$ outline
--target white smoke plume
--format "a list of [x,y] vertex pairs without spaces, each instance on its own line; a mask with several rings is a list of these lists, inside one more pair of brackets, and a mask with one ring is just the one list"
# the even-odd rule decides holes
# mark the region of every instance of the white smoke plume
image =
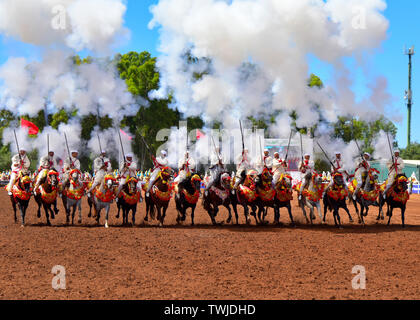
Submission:
[[96,52],[108,53],[110,49],[123,39],[129,38],[129,30],[124,27],[124,17],[126,10],[125,1],[121,0],[40,0],[36,1],[30,0],[1,0],[0,5],[0,33],[17,39],[23,42],[44,47],[66,47],[75,51],[88,50]]
[[373,158],[377,160],[388,160],[392,157],[394,149],[393,147],[394,143],[394,139],[392,135],[387,133],[382,130],[376,135],[376,136],[373,141],[372,144],[373,145],[375,150],[373,154]]
[[[148,27],[160,27],[161,41],[158,65],[162,74],[161,88],[151,96],[163,96],[172,90],[181,111],[188,115],[203,115],[204,120],[219,120],[228,128],[237,127],[237,119],[253,115],[269,115],[278,110],[297,111],[297,127],[310,126],[317,123],[319,116],[314,107],[320,106],[322,115],[328,120],[335,121],[339,115],[350,115],[379,114],[390,100],[386,92],[387,83],[381,78],[372,86],[370,95],[364,98],[362,103],[358,103],[355,95],[350,88],[353,82],[352,74],[342,61],[346,58],[353,58],[362,64],[360,57],[370,53],[377,49],[386,37],[388,22],[382,14],[386,7],[385,0],[352,0],[348,1],[334,0],[303,0],[299,1],[285,0],[235,0],[229,1],[207,0],[160,0],[158,4],[152,7],[153,18]],[[307,82],[309,75],[308,54],[333,66],[335,73],[339,75],[334,82],[321,89],[308,87]],[[200,79],[194,79],[194,72],[204,68],[200,63],[185,68],[185,55],[187,51],[199,59],[210,58],[209,72]],[[279,119],[284,123],[288,122],[284,117]]]
[[32,117],[45,108],[50,112],[56,112],[63,108],[68,111],[73,111],[76,107],[80,116],[91,113],[103,116],[108,115],[113,118],[119,120],[122,114],[127,115],[135,114],[137,107],[132,96],[127,90],[124,80],[120,79],[114,65],[99,61],[89,64],[76,65],[61,51],[49,51],[42,62],[29,62],[22,58],[10,58],[0,69],[0,105],[18,115],[27,114]]
[[[91,138],[88,143],[87,146],[92,156],[90,157],[95,158],[100,155],[101,152],[99,144],[99,139],[102,149],[102,150],[106,151],[108,159],[109,158],[118,160],[118,162],[122,161],[123,157],[122,153],[121,146],[117,129],[111,128],[104,130],[100,130],[99,127],[95,127],[91,134]],[[131,142],[124,134],[121,134],[121,140],[123,147],[125,155],[132,153],[132,149]],[[126,132],[126,129],[123,130]]]

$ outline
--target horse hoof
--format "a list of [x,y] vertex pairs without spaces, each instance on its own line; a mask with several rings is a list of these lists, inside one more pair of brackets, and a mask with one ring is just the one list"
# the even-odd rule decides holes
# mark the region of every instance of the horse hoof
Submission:
[[47,223],[47,226],[51,226],[51,224],[49,220]]
[[105,228],[109,228],[107,221],[105,224]]
[[80,218],[78,221],[78,224],[81,224],[82,222],[82,220]]
[[159,227],[162,227],[163,225],[160,221],[159,223]]
[[230,221],[233,219],[229,218],[226,220],[226,224],[227,222],[228,224],[232,222]]
[[116,215],[115,218],[118,219],[119,219],[119,215]]
[[22,223],[20,227],[23,228],[26,226],[23,224]]
[[41,214],[39,212],[37,215],[37,218],[41,218]]

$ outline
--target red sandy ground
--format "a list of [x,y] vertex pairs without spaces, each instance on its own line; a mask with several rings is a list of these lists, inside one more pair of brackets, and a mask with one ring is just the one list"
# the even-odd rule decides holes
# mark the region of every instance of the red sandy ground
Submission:
[[[0,192],[0,230],[0,299],[420,299],[420,197],[412,194],[406,214],[406,228],[402,230],[399,210],[395,213],[389,227],[382,221],[376,225],[377,208],[372,208],[367,219],[367,226],[363,227],[357,223],[350,224],[345,213],[340,213],[345,227],[339,230],[333,226],[332,215],[328,215],[328,225],[320,225],[318,216],[314,226],[307,226],[300,211],[294,202],[293,213],[298,226],[290,228],[287,211],[281,210],[281,221],[285,223],[285,227],[244,225],[244,217],[240,208],[240,226],[229,225],[217,226],[210,225],[210,219],[199,203],[196,213],[196,226],[191,227],[189,214],[185,225],[176,226],[176,212],[172,201],[163,228],[156,227],[156,222],[141,226],[144,215],[144,204],[139,205],[136,227],[120,227],[121,220],[115,220],[115,203],[111,211],[110,228],[97,227],[92,219],[87,218],[87,201],[83,201],[83,224],[71,227],[65,226],[65,215],[60,201],[60,213],[50,227],[45,226],[45,217],[36,218],[35,202],[31,201],[27,216],[27,226],[23,228],[14,223],[9,200],[5,191]],[[51,285],[52,277],[51,268],[59,264],[66,268],[67,289],[55,291]],[[351,280],[355,276],[351,270],[356,264],[366,267],[367,280],[365,290],[352,290]],[[221,221],[227,218],[227,212],[223,208],[217,218]],[[273,221],[273,213],[270,209],[268,219]],[[357,221],[353,208],[352,217]]]

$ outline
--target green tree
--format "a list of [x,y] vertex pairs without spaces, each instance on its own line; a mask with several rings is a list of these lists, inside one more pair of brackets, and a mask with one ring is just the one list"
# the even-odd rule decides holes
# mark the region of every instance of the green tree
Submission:
[[418,143],[412,143],[406,148],[401,150],[401,156],[403,159],[412,160],[420,160],[420,144]]

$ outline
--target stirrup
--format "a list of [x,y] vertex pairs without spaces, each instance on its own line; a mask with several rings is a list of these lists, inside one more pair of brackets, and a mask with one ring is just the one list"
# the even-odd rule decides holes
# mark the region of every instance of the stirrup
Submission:
[[14,194],[10,191],[8,191],[8,195],[11,196]]

